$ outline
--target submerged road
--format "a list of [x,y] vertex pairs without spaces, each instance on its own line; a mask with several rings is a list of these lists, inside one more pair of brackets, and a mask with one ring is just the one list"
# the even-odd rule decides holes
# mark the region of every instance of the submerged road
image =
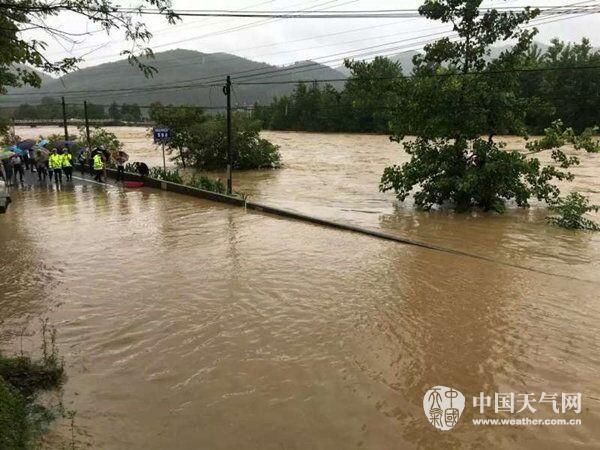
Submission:
[[[596,285],[511,268],[301,222],[154,189],[127,189],[99,185],[83,177],[58,187],[29,178],[23,186],[10,190],[15,204],[0,219],[0,289],[0,323],[13,338],[1,348],[39,352],[39,318],[46,318],[58,328],[57,344],[68,374],[62,404],[76,412],[74,431],[67,419],[52,423],[48,448],[69,447],[74,434],[77,447],[111,449],[205,448],[227,450],[243,446],[268,450],[303,448],[367,448],[375,450],[402,448],[535,448],[591,448],[599,439],[600,399],[598,336],[600,309]],[[583,393],[583,410],[556,415],[549,403],[536,403],[531,418],[582,418],[581,426],[529,427],[475,427],[473,417],[499,417],[491,407],[482,416],[471,401],[482,393],[493,397],[495,393],[532,394],[537,401],[542,394]],[[422,406],[425,392],[437,384],[457,388],[466,398],[464,413],[455,429],[443,434],[429,423]]]
[[[305,214],[295,211],[249,201],[243,201],[238,198],[182,186],[177,184],[161,182],[162,189],[224,203],[232,204],[261,213],[271,214],[289,219],[310,223],[314,225],[327,227],[353,233],[357,233],[375,238],[421,248],[426,250],[451,254],[458,256],[489,262],[521,270],[597,284],[599,280],[582,278],[571,274],[563,274],[527,266],[520,263],[507,261],[494,256],[489,256],[465,251],[461,249],[451,248],[413,239],[408,237],[353,225],[349,223],[334,221],[311,215]],[[58,185],[50,179],[39,181],[36,173],[28,172],[23,186],[27,185],[39,188],[64,190],[77,185],[93,184],[98,185],[119,187],[118,182],[97,182],[91,175],[78,172],[72,176],[73,181],[67,182],[63,173],[63,181]],[[155,184],[158,180],[153,180]]]

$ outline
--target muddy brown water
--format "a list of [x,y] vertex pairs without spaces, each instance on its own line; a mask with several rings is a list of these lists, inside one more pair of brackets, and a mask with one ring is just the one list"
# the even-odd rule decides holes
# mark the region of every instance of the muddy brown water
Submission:
[[[14,204],[0,220],[0,307],[5,349],[16,349],[22,344],[10,331],[38,329],[38,317],[49,317],[59,330],[59,348],[65,359],[69,378],[64,388],[64,404],[76,411],[76,444],[96,448],[324,449],[467,448],[597,448],[600,442],[600,341],[598,337],[600,242],[598,235],[559,230],[543,223],[546,211],[537,204],[527,211],[510,210],[503,216],[488,214],[461,215],[444,212],[419,213],[407,205],[394,205],[392,195],[376,192],[382,168],[404,158],[397,146],[381,136],[264,133],[281,146],[284,168],[276,171],[235,173],[236,187],[257,200],[526,266],[528,271],[478,259],[421,249],[279,218],[165,192],[84,185],[57,191],[24,189],[13,192]],[[480,392],[583,393],[582,426],[475,427],[471,398]],[[422,405],[424,392],[434,385],[452,386],[467,396],[467,406],[458,426],[449,432],[436,431],[426,420]],[[599,161],[584,154],[574,187],[599,201]],[[132,158],[161,159],[147,143],[143,130],[122,130]],[[57,421],[46,438],[48,448],[58,448],[70,439],[69,421]],[[24,337],[25,350],[36,349],[39,335]],[[533,418],[555,417],[542,409]],[[523,143],[511,137],[512,146]]]

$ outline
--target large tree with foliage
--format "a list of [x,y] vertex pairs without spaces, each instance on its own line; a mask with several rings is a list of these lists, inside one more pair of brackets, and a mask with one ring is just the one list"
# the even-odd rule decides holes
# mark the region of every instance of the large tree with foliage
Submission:
[[[7,87],[19,87],[25,85],[39,87],[42,81],[37,71],[60,75],[76,69],[83,59],[74,56],[52,61],[48,53],[46,40],[50,39],[58,42],[62,45],[75,43],[75,38],[81,39],[81,34],[74,35],[59,28],[52,27],[47,21],[60,13],[70,13],[75,20],[83,20],[95,25],[109,34],[121,30],[129,44],[120,54],[127,56],[130,63],[140,68],[146,76],[151,76],[156,70],[145,60],[153,56],[152,50],[145,46],[152,36],[144,22],[136,18],[135,10],[126,10],[113,0],[0,0],[0,95],[5,94]],[[178,17],[170,8],[172,0],[140,0],[140,6],[151,6],[163,13],[169,23],[174,23]],[[8,121],[0,117],[0,135],[8,131]],[[37,39],[31,37],[31,31],[45,34],[47,39]]]
[[170,154],[176,153],[172,158],[179,163],[185,168],[188,164],[190,146],[192,129],[205,121],[206,117],[203,110],[199,107],[187,106],[162,105],[158,102],[151,105],[149,113],[151,121],[158,127],[165,127],[171,129],[171,139],[167,144],[167,149]]
[[[260,137],[261,123],[242,113],[235,113],[232,118],[232,141],[233,167],[238,170],[261,169],[270,169],[279,167],[280,163],[279,148],[267,140]],[[193,127],[190,131],[190,140],[188,146],[191,165],[198,169],[207,170],[224,169],[227,165],[228,158],[227,137],[227,125],[226,116],[222,115],[210,117],[205,121]]]
[[[458,39],[445,38],[426,46],[424,54],[414,57],[414,75],[409,87],[399,99],[392,125],[393,139],[402,143],[411,160],[401,166],[388,167],[382,176],[381,190],[394,190],[399,200],[404,200],[413,192],[416,206],[428,209],[436,205],[451,204],[458,210],[467,210],[476,207],[486,210],[503,211],[506,201],[512,200],[519,206],[527,206],[532,197],[552,203],[558,198],[559,190],[551,181],[573,178],[565,169],[578,161],[568,157],[549,140],[531,148],[533,152],[551,149],[556,165],[543,167],[537,159],[515,151],[507,151],[504,144],[495,140],[497,134],[509,132],[524,132],[529,99],[519,96],[520,63],[531,45],[536,31],[523,28],[539,11],[527,8],[520,12],[479,11],[481,0],[426,0],[419,10],[424,17],[452,24]],[[490,45],[502,41],[511,41],[515,44],[495,59],[490,59]],[[414,140],[404,141],[405,135],[416,135]],[[487,135],[484,139],[480,135],[483,129]]]

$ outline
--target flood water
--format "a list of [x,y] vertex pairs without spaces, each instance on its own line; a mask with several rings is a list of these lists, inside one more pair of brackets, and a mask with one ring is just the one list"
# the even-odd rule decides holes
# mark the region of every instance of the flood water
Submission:
[[[293,133],[264,133],[282,147],[283,170],[236,173],[235,186],[260,201],[373,228],[496,259],[499,263],[413,247],[292,221],[165,192],[90,185],[54,190],[16,189],[8,214],[0,217],[0,319],[5,336],[2,348],[17,349],[21,340],[5,331],[36,330],[38,317],[49,317],[59,330],[59,349],[65,360],[69,378],[64,388],[64,405],[76,411],[76,444],[96,448],[268,449],[523,448],[597,448],[600,438],[600,341],[598,337],[600,242],[598,235],[563,231],[543,223],[544,209],[536,205],[528,211],[509,210],[505,216],[415,212],[409,205],[394,205],[392,195],[376,192],[382,168],[403,158],[401,151],[383,136],[328,135]],[[583,410],[581,426],[475,427],[471,422],[475,410],[468,404],[455,430],[440,433],[427,422],[423,410],[423,394],[434,385],[453,386],[469,400],[481,392],[549,393],[582,392]],[[597,159],[584,154],[575,187],[598,201],[600,172]],[[69,440],[69,423],[57,421],[46,440],[51,449]],[[129,151],[133,159],[161,157],[132,137]],[[25,336],[25,349],[39,345],[39,336]],[[542,408],[533,418],[554,417]],[[506,266],[503,262],[518,264],[531,270]]]

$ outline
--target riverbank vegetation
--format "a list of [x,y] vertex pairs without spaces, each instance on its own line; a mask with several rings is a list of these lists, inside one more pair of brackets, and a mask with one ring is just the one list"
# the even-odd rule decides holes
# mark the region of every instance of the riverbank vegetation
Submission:
[[[452,41],[446,38],[425,46],[423,54],[415,57],[414,78],[397,80],[400,106],[390,121],[391,139],[401,143],[411,158],[409,162],[385,169],[380,186],[382,191],[393,190],[399,200],[404,201],[410,193],[414,193],[415,205],[428,210],[436,205],[451,204],[458,212],[477,208],[502,212],[508,200],[520,207],[527,207],[532,198],[554,205],[560,205],[560,191],[555,181],[572,180],[573,176],[567,169],[579,163],[578,158],[566,154],[561,147],[568,142],[575,148],[597,153],[600,143],[592,138],[594,130],[589,128],[580,135],[557,119],[544,130],[544,137],[528,144],[529,155],[506,149],[505,143],[496,140],[496,135],[511,132],[526,136],[530,100],[521,95],[522,62],[530,57],[530,50],[536,30],[528,30],[525,26],[540,13],[538,9],[526,9],[521,12],[478,11],[479,2],[438,0],[430,0],[420,7],[419,12],[429,19],[452,23],[460,39]],[[489,59],[490,45],[500,41],[514,41],[514,45],[494,59]],[[545,167],[533,155],[549,150],[554,164]],[[403,141],[409,133],[417,136],[414,141]]]
[[[23,103],[13,108],[5,108],[4,114],[11,117],[16,120],[62,120],[63,114],[61,101],[54,97],[43,97],[38,104]],[[118,104],[114,102],[107,106],[87,102],[87,118],[90,120],[101,120],[110,121],[114,123],[141,123],[144,119],[143,115],[139,105],[126,103]],[[83,103],[78,105],[68,103],[65,112],[68,119],[78,119],[82,120],[86,117]]]
[[[388,133],[390,122],[410,98],[412,90],[421,83],[419,79],[423,70],[417,62],[412,73],[406,74],[400,64],[386,57],[377,57],[370,63],[349,60],[344,63],[351,73],[343,88],[337,90],[332,84],[310,83],[299,83],[292,94],[277,98],[269,105],[255,105],[253,117],[262,121],[265,129],[299,131],[336,132]],[[600,50],[593,48],[587,38],[577,43],[568,43],[555,39],[544,49],[531,40],[511,62],[510,70],[521,70],[513,75],[510,86],[505,86],[504,92],[519,99],[519,108],[525,111],[521,123],[506,123],[506,128],[498,131],[504,134],[521,134],[523,125],[529,134],[540,134],[551,122],[560,119],[567,125],[578,131],[600,124],[600,68]],[[492,76],[494,70],[504,70],[497,64],[492,64],[485,70]],[[448,66],[447,61],[439,64],[439,70]],[[483,60],[492,63],[490,56],[484,55]],[[487,134],[488,129],[480,128],[480,134]],[[416,134],[416,130],[407,134]]]
[[56,331],[48,327],[47,320],[42,323],[42,356],[39,360],[23,354],[15,356],[7,356],[0,352],[0,449],[26,449],[31,447],[32,442],[42,431],[45,425],[55,418],[56,414],[64,415],[63,407],[55,411],[44,406],[38,402],[38,396],[40,392],[56,389],[61,386],[65,378],[64,365],[58,354],[56,346]]
[[[225,185],[219,179],[213,180],[203,175],[194,174],[189,178],[185,180],[181,175],[178,169],[165,169],[161,167],[152,167],[150,169],[149,176],[156,179],[184,185],[199,189],[211,191],[219,193],[225,193],[226,191]],[[126,166],[124,171],[134,173],[136,173],[134,166]]]
[[[227,156],[227,121],[224,115],[207,115],[199,108],[183,106],[173,106],[156,103],[151,106],[150,115],[152,121],[158,125],[168,127],[171,131],[171,140],[167,145],[173,160],[185,168],[189,166],[199,170],[214,170],[225,169],[228,163]],[[238,170],[261,169],[270,169],[279,167],[281,158],[278,147],[268,141],[260,137],[261,122],[245,114],[235,113],[232,117],[232,141],[233,167]]]
[[[447,204],[459,212],[475,209],[503,212],[508,201],[520,207],[527,207],[533,198],[555,207],[563,219],[552,221],[561,226],[592,229],[587,221],[564,217],[589,212],[578,197],[561,198],[556,181],[571,181],[574,175],[567,170],[579,163],[579,158],[565,154],[564,145],[592,153],[600,150],[596,126],[600,121],[599,76],[600,52],[593,51],[588,40],[573,45],[555,41],[544,53],[533,41],[538,30],[528,28],[529,22],[540,14],[538,9],[527,8],[519,12],[479,11],[480,1],[426,0],[419,10],[420,14],[429,19],[451,24],[458,39],[443,38],[425,46],[423,52],[413,58],[414,67],[411,76],[404,76],[400,65],[385,58],[377,58],[372,62],[345,61],[352,73],[343,90],[338,92],[331,86],[299,85],[291,96],[277,99],[269,106],[255,108],[254,117],[264,122],[267,128],[318,131],[351,131],[390,132],[392,140],[402,144],[411,161],[385,168],[379,189],[394,192],[401,202],[412,196],[417,207],[427,210]],[[497,135],[514,134],[526,137],[530,132],[542,132],[544,137],[527,144],[528,154],[508,149]],[[545,166],[534,156],[543,151],[550,151],[553,164]],[[492,45],[512,42],[496,57],[491,56]]]

